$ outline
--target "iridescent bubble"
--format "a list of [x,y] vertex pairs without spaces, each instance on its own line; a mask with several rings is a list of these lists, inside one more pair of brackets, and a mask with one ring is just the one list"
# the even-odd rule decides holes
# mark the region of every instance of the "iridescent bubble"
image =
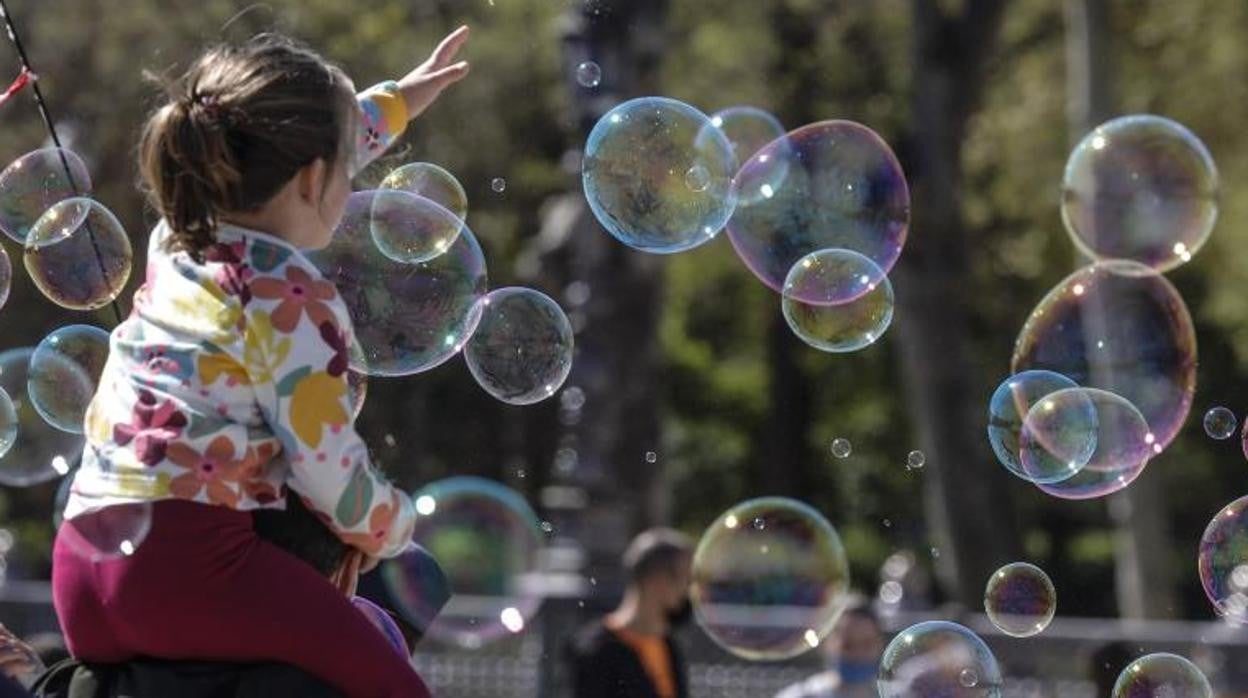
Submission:
[[1042,569],[1028,563],[1016,562],[1001,567],[990,578],[985,589],[984,600],[985,611],[989,619],[999,630],[1013,637],[1028,637],[1038,634],[1047,628],[1056,613],[1056,591],[1049,577]]
[[817,646],[833,627],[843,609],[849,587],[849,567],[839,535],[821,514],[799,501],[779,497],[768,497],[744,501],[725,512],[705,531],[695,551],[690,594],[697,622],[717,644],[739,657],[754,660],[782,660],[795,657]]
[[1078,388],[1067,388],[1045,396],[1034,404],[1024,419],[1019,441],[1019,458],[1026,479],[1037,484],[1049,484],[1061,482],[1074,476],[1086,466],[1097,449],[1100,426],[1095,403],[1087,392]]
[[505,178],[497,177],[491,180],[491,189],[496,193],[501,193],[505,191],[507,185]]
[[[625,101],[600,118],[586,141],[582,170],[584,189],[589,205],[602,226],[622,243],[642,251],[667,254],[690,249],[713,239],[731,215],[736,201],[730,185],[735,167],[731,147],[722,132],[698,142],[697,136],[710,121],[702,112],[675,100],[656,96]],[[706,170],[706,186],[699,190],[688,186],[687,175],[695,166]]]
[[990,398],[987,432],[990,444],[999,462],[1015,475],[1026,480],[1031,480],[1020,459],[1020,439],[1024,420],[1035,404],[1045,397],[1061,389],[1078,387],[1075,382],[1060,374],[1042,370],[1028,370],[1015,374],[1001,383]]
[[[732,148],[736,164],[738,168],[749,160],[760,149],[785,135],[785,130],[779,121],[771,114],[761,109],[750,106],[737,106],[721,110],[711,115],[709,122],[698,135],[699,140],[708,139],[714,136],[712,129],[722,132]],[[777,176],[770,182],[776,190],[784,182],[784,171],[772,173]],[[749,192],[742,192],[743,196],[739,204],[747,203],[747,196],[761,196],[756,188]]]
[[9,396],[16,415],[16,437],[6,453],[0,457],[0,486],[28,486],[48,481],[66,474],[77,461],[83,449],[84,440],[81,435],[67,433],[49,425],[34,408],[28,390],[31,360],[34,352],[32,348],[17,348],[0,353],[0,388]]
[[28,382],[28,391],[33,407],[50,425],[67,432],[81,434],[84,429],[84,420],[88,405],[93,398],[109,352],[109,333],[102,329],[88,325],[68,325],[48,334],[35,349],[30,362]]
[[870,345],[879,339],[891,324],[895,301],[891,282],[869,258],[854,251],[842,249],[829,249],[811,253],[795,263],[783,286],[782,312],[792,331],[806,344],[825,352],[842,353],[857,351]]
[[698,192],[702,192],[706,190],[710,184],[710,172],[703,166],[699,164],[690,168],[686,173],[685,181],[687,186],[693,191]]
[[1175,438],[1190,410],[1196,381],[1196,340],[1191,318],[1183,299],[1165,278],[1148,267],[1129,261],[1106,261],[1084,267],[1060,282],[1033,310],[1017,340],[1012,365],[1015,372],[1030,369],[1052,370],[1084,386],[1109,391],[1126,399],[1143,413],[1154,439],[1154,451],[1159,453]]
[[[417,162],[404,165],[393,170],[379,185],[379,189],[391,189],[404,191],[432,201],[448,211],[460,222],[466,222],[468,202],[466,192],[458,180],[450,172],[438,165],[426,162]],[[442,237],[453,238],[458,234],[460,226],[456,225],[453,229],[445,232]]]
[[918,450],[914,450],[909,453],[907,457],[907,469],[919,469],[923,468],[926,462],[926,458],[923,452]]
[[592,61],[586,61],[579,64],[576,70],[576,77],[578,84],[584,87],[591,88],[598,87],[601,82],[602,74],[600,66],[596,63]]
[[12,267],[10,258],[7,252],[1,244],[0,246],[0,308],[3,308],[8,299],[11,288],[12,276]]
[[1132,483],[1139,475],[1155,453],[1156,441],[1140,411],[1124,398],[1111,392],[1090,388],[1063,389],[1046,397],[1045,401],[1053,401],[1057,412],[1080,414],[1089,399],[1096,414],[1096,442],[1095,449],[1085,464],[1075,475],[1057,482],[1036,483],[1041,490],[1053,496],[1065,499],[1087,499],[1099,497],[1118,491]]
[[400,190],[379,189],[375,193],[370,223],[370,231],[377,248],[390,259],[402,263],[421,263],[429,261],[447,252],[459,236],[464,226],[463,222],[449,211],[431,200]]
[[6,454],[16,441],[18,428],[18,415],[10,397],[4,389],[0,387],[0,459]]
[[926,621],[905,629],[890,642],[882,655],[877,682],[877,687],[881,698],[998,698],[1002,695],[1002,675],[996,658],[986,644],[971,630],[956,623],[941,621]]
[[1218,440],[1224,440],[1233,436],[1238,426],[1237,419],[1234,413],[1226,407],[1218,406],[1207,411],[1203,419],[1203,426],[1208,436]]
[[30,228],[26,237],[25,266],[32,280],[48,299],[60,306],[74,310],[92,310],[105,306],[119,295],[129,278],[133,255],[132,248],[125,229],[111,211],[96,201],[85,198],[69,198],[53,205]]
[[[543,539],[538,518],[520,494],[493,481],[472,477],[456,477],[432,483],[413,495],[418,515],[412,540],[436,558],[451,585],[453,596],[427,631],[435,639],[470,648],[522,631],[538,610],[542,599],[540,585],[534,584]],[[419,615],[418,607],[406,610]]]
[[1111,694],[1111,698],[1213,698],[1212,687],[1200,669],[1187,659],[1177,655],[1166,653],[1155,653],[1137,659],[1121,672]]
[[550,397],[561,387],[571,370],[573,354],[573,333],[568,319],[558,304],[546,295],[531,289],[510,287],[492,291],[482,301],[481,319],[465,350],[465,358],[471,373],[482,388],[501,401],[516,405],[532,404]]
[[1198,556],[1198,569],[1203,589],[1218,615],[1230,622],[1248,626],[1248,496],[1238,499],[1225,506],[1209,523],[1200,540]]
[[487,284],[484,257],[473,233],[465,226],[447,252],[423,264],[401,264],[382,254],[373,241],[369,222],[376,191],[361,191],[349,196],[344,217],[328,247],[307,256],[327,278],[336,284],[351,313],[356,336],[362,348],[367,365],[352,364],[356,370],[378,376],[399,376],[422,372],[440,365],[460,350],[480,320],[479,300],[485,295]]
[[[17,243],[25,243],[31,228],[47,210],[57,203],[69,198],[87,196],[91,193],[92,185],[86,166],[76,153],[63,148],[45,148],[27,153],[13,162],[0,173],[0,229]],[[68,212],[85,215],[85,211],[75,207]]]
[[848,439],[842,438],[837,438],[832,441],[830,449],[833,456],[841,459],[849,457],[852,453],[852,444]]
[[1164,272],[1189,261],[1208,239],[1217,218],[1219,182],[1214,160],[1202,142],[1189,130],[1175,121],[1152,115],[1132,115],[1109,120],[1084,137],[1069,156],[1063,182],[1062,217],[1077,247],[1094,259],[1131,259]]
[[385,561],[380,566],[380,575],[395,604],[394,610],[409,624],[423,632],[428,628],[452,594],[450,582],[440,565],[426,550],[415,544],[410,544],[399,556]]
[[850,121],[825,121],[804,126],[760,149],[741,168],[732,183],[742,202],[728,223],[727,232],[738,255],[761,281],[774,290],[781,291],[788,273],[801,258],[820,250],[841,248],[859,253],[870,259],[884,274],[891,270],[900,253],[908,231],[910,200],[908,187],[900,165],[886,143],[870,129]]
[[[140,502],[110,505],[78,516],[68,521],[70,531],[61,533],[62,539],[71,551],[93,562],[98,562],[122,558],[133,555],[146,538],[152,527],[152,502]],[[63,529],[66,522],[62,522]]]

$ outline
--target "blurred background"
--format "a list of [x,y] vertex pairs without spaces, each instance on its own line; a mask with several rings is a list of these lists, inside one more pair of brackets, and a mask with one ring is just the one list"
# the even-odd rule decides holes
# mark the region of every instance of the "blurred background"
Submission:
[[[531,285],[561,302],[577,333],[573,374],[559,395],[531,408],[504,406],[478,389],[461,360],[409,379],[373,379],[359,427],[385,471],[410,490],[455,473],[485,476],[513,486],[551,525],[547,565],[561,580],[529,633],[476,651],[424,646],[417,661],[447,696],[558,695],[560,644],[575,625],[612,604],[623,582],[615,562],[632,534],[651,524],[668,523],[697,537],[727,506],[761,494],[799,497],[826,515],[845,541],[855,589],[878,600],[891,630],[924,618],[955,618],[984,633],[1010,677],[1006,695],[1091,696],[1087,659],[1096,647],[1121,638],[1140,650],[1174,650],[1197,660],[1223,696],[1247,694],[1248,635],[1215,621],[1196,574],[1197,541],[1213,514],[1246,491],[1240,440],[1212,441],[1201,430],[1200,415],[1217,404],[1240,411],[1248,366],[1248,267],[1238,255],[1248,242],[1248,43],[1248,4],[1235,0],[551,0],[280,0],[251,4],[228,0],[14,0],[9,3],[65,143],[88,161],[99,198],[123,220],[140,255],[154,218],[136,189],[135,151],[140,124],[161,95],[144,72],[174,75],[206,45],[267,30],[285,31],[316,46],[363,85],[403,75],[459,23],[471,24],[471,77],[448,92],[356,186],[365,188],[398,163],[425,159],[453,171],[469,193],[469,222],[485,250],[492,287]],[[1200,366],[1195,403],[1180,437],[1124,492],[1086,503],[1054,499],[1008,474],[993,458],[985,434],[988,399],[1005,376],[1019,327],[1046,291],[1082,263],[1059,220],[1059,185],[1070,146],[1107,117],[1146,111],[1179,120],[1204,139],[1222,176],[1221,218],[1206,249],[1170,276],[1197,323]],[[655,94],[677,98],[708,112],[735,105],[761,106],[791,129],[821,119],[853,119],[874,128],[893,146],[910,182],[914,208],[910,238],[892,277],[897,294],[896,325],[880,342],[854,355],[824,355],[802,344],[785,326],[776,296],[746,271],[723,238],[676,257],[647,256],[618,244],[597,226],[580,191],[580,148],[597,117],[624,98]],[[55,628],[46,599],[55,483],[0,491],[0,521],[11,536],[0,619],[23,632]],[[984,581],[995,568],[1018,558],[1043,566],[1058,587],[1058,619],[1044,635],[1026,642],[998,636],[980,616]],[[819,667],[818,652],[788,664],[745,665],[698,635],[688,631],[694,691],[697,696],[763,696]],[[90,318],[51,306],[19,271],[0,323],[3,347],[32,346],[56,326],[74,321],[113,326],[107,309]],[[0,158],[7,162],[43,144],[47,134],[27,93],[0,107]],[[602,67],[602,85],[578,86],[575,67],[587,59]],[[0,77],[21,69],[10,44],[0,45]],[[832,458],[833,438],[852,442],[850,458]],[[905,467],[911,450],[927,454],[923,470]],[[22,250],[3,240],[15,262]]]

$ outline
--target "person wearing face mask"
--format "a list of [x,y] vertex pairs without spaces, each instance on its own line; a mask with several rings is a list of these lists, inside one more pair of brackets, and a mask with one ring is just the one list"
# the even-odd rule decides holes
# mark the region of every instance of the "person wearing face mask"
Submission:
[[674,530],[657,528],[643,532],[632,541],[623,558],[629,581],[624,597],[615,611],[585,627],[573,639],[569,649],[574,698],[688,698],[686,671],[680,651],[672,636],[673,631],[693,616],[687,589],[690,583],[693,545],[688,537]]
[[877,615],[868,604],[860,602],[849,607],[843,614],[834,630],[823,642],[825,655],[830,661],[830,668],[799,683],[791,685],[780,692],[775,698],[873,698],[877,696],[876,681],[885,638]]

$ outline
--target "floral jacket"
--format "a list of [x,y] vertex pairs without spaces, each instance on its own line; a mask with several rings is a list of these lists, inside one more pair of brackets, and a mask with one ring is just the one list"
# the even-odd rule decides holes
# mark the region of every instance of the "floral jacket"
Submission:
[[[184,253],[168,253],[162,244],[169,230],[162,222],[151,235],[145,283],[135,295],[134,312],[112,333],[110,355],[85,421],[87,443],[65,512],[66,519],[111,505],[178,498],[243,510],[283,506],[287,486],[297,493],[345,542],[371,554],[386,557],[399,553],[410,538],[415,513],[409,497],[382,477],[371,464],[367,448],[355,430],[347,372],[353,327],[338,290],[293,246],[266,234],[223,224],[217,231],[217,241],[199,264]],[[406,125],[406,109],[392,82],[362,93],[357,166],[382,152]]]

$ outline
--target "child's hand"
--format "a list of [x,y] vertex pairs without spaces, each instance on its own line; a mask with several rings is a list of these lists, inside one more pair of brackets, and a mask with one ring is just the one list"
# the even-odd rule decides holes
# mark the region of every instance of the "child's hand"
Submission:
[[330,579],[331,583],[348,598],[353,597],[356,593],[361,564],[365,558],[364,554],[357,549],[351,548],[343,563]]
[[466,76],[469,71],[469,65],[467,61],[450,64],[469,36],[469,27],[465,25],[445,37],[427,60],[397,82],[407,106],[409,119],[413,119],[427,109],[437,98],[443,90]]
[[14,636],[12,632],[0,625],[0,673],[13,679],[20,680],[29,675],[40,673],[45,669],[37,654],[31,646]]

